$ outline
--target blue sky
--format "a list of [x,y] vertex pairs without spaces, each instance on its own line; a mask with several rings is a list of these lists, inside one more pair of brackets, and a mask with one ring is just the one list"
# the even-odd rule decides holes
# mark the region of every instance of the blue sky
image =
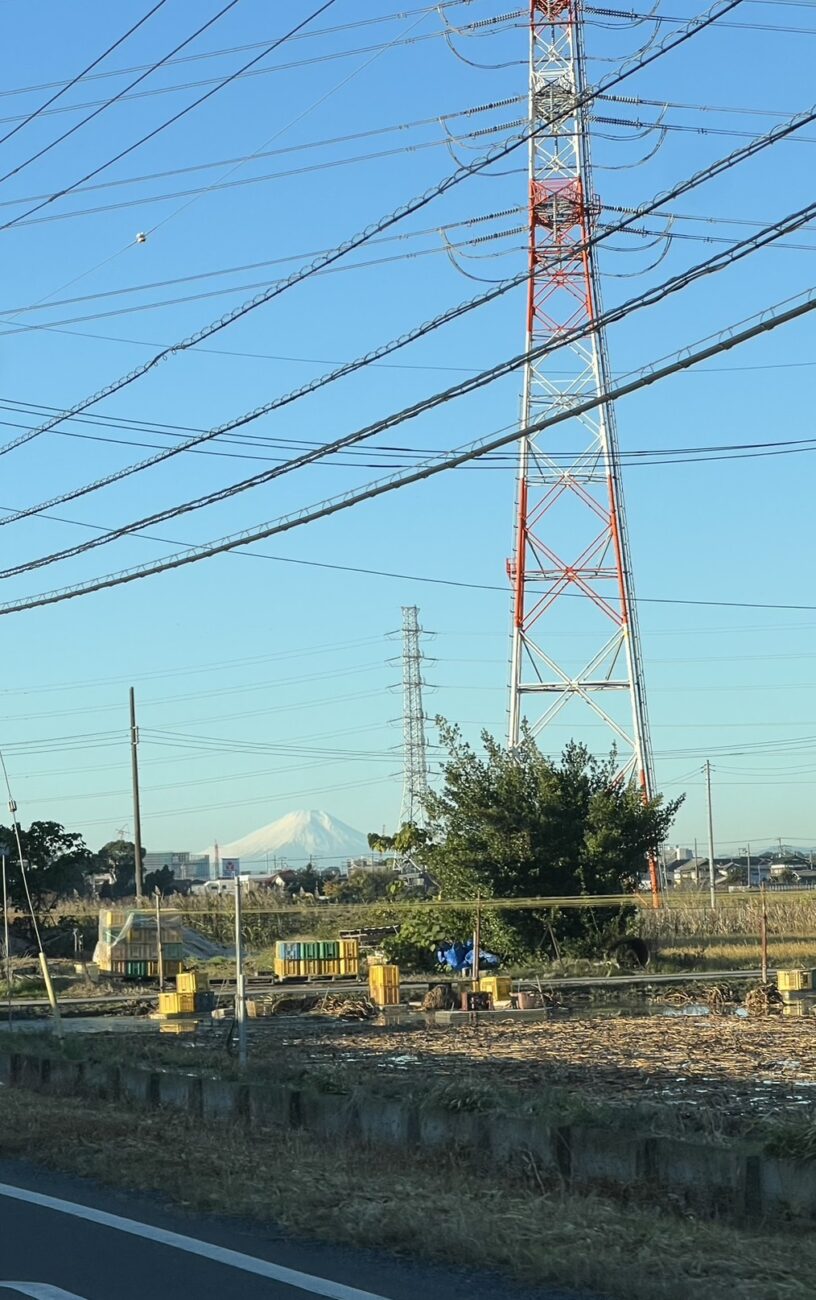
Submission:
[[[94,848],[130,824],[127,686],[135,685],[141,718],[144,840],[149,848],[193,848],[231,840],[295,807],[323,807],[363,830],[394,824],[400,800],[399,650],[400,606],[417,603],[429,638],[427,710],[460,722],[468,735],[505,729],[508,609],[503,566],[511,547],[513,471],[510,459],[451,473],[242,552],[87,598],[2,619],[1,737],[23,821],[48,816],[82,831]],[[1,234],[0,431],[10,439],[47,407],[65,408],[175,342],[442,178],[485,140],[448,142],[438,117],[526,94],[526,32],[514,23],[445,39],[438,13],[394,17],[384,0],[360,8],[340,0],[304,35],[95,180],[102,187],[63,198]],[[625,482],[658,782],[668,795],[688,791],[675,839],[706,838],[700,765],[714,760],[717,846],[816,841],[808,797],[816,735],[815,612],[654,603],[668,600],[812,604],[811,452],[756,459],[626,466]],[[518,153],[492,176],[473,178],[389,232],[398,237],[349,256],[349,267],[315,277],[92,409],[103,422],[69,422],[3,458],[2,509],[31,505],[139,459],[188,428],[209,427],[294,388],[479,291],[470,276],[505,277],[523,267],[522,238],[512,235],[448,253],[437,228],[525,204],[524,159]],[[664,104],[668,131],[653,159],[633,167],[657,140],[602,121],[593,124],[594,187],[606,204],[633,206],[810,102],[816,21],[806,6],[744,2],[727,21],[628,81],[624,94]],[[186,456],[0,532],[5,568],[260,470],[296,443],[343,434],[521,349],[523,298],[515,292],[379,365],[247,427],[245,441]],[[813,324],[801,323],[619,404],[621,446],[637,450],[803,438],[810,434]],[[402,448],[439,450],[510,424],[518,415],[519,380],[513,377],[380,437],[363,450],[149,530],[162,541],[136,536],[4,583],[3,600],[64,586],[247,527],[367,481]],[[0,185],[0,225],[99,165],[223,76],[285,29],[275,6],[242,0],[177,62],[144,80],[141,97],[126,99]],[[601,256],[607,306],[709,255],[718,245],[809,200],[815,127],[678,202],[669,250],[661,264],[630,235]],[[609,332],[612,369],[623,373],[809,287],[812,235],[805,233],[624,322]],[[5,5],[0,138],[144,13],[139,4]],[[171,0],[98,70],[118,74],[84,81],[0,147],[0,175],[10,172],[137,74],[194,30],[190,7]],[[593,81],[653,32],[590,18],[586,37]],[[523,103],[447,121],[454,136],[512,122]],[[455,26],[510,12],[485,0],[446,9]],[[447,233],[450,241],[496,233],[524,219],[511,214]],[[655,121],[658,107],[605,103],[597,115]],[[475,584],[471,587],[345,571],[331,565]],[[302,3],[285,8],[289,24],[311,10]],[[555,752],[569,736],[563,727],[547,740]],[[220,6],[195,6],[196,23]]]

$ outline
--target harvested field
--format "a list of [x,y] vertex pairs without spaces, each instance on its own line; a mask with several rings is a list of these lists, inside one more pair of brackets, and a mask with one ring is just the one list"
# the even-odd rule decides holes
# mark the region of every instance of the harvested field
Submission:
[[592,1103],[660,1103],[679,1109],[700,1108],[716,1113],[725,1131],[735,1132],[771,1115],[816,1118],[816,1024],[772,1018],[757,1020],[720,1016],[701,1018],[576,1019],[520,1025],[506,1024],[428,1028],[385,1028],[367,1025],[326,1036],[316,1027],[290,1024],[271,1040],[259,1038],[253,1049],[259,1064],[269,1054],[283,1074],[330,1070],[338,1082],[345,1076],[350,1085],[364,1079],[375,1087],[374,1076],[398,1074],[411,1088],[457,1082],[534,1097],[548,1087],[565,1088]]
[[[449,1103],[480,1109],[519,1107],[544,1108],[569,1115],[589,1112],[615,1123],[611,1108],[627,1107],[635,1120],[658,1131],[695,1131],[723,1137],[755,1133],[764,1137],[794,1125],[799,1135],[810,1125],[816,1134],[816,1022],[772,1016],[747,1018],[731,1015],[553,1019],[536,1023],[506,1023],[428,1027],[425,1022],[396,1026],[294,1014],[251,1021],[249,1079],[291,1079],[335,1092],[360,1088],[390,1094],[405,1092],[428,1098],[444,1093]],[[206,1031],[193,1040],[168,1042],[157,1037],[107,1033],[88,1041],[66,1040],[66,1051],[170,1068],[178,1067],[229,1076],[237,1072],[236,1062],[224,1052],[223,1032]]]

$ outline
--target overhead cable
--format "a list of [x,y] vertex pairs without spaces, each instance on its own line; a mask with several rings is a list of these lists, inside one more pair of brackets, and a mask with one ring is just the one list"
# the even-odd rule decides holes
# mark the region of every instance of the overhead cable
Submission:
[[[525,270],[509,280],[444,313],[395,340],[304,385],[244,415],[185,441],[114,473],[38,504],[15,512],[0,520],[0,527],[89,493],[141,470],[231,431],[386,356],[444,324],[477,307],[492,301],[527,280],[529,272]],[[593,236],[588,244],[624,230],[645,215],[749,158],[816,118],[816,106],[788,122],[774,127],[768,132],[697,172],[638,208],[627,211],[622,221],[609,227],[599,236]],[[64,418],[70,418],[84,410],[97,399],[92,399],[30,431],[31,437],[54,427]],[[28,432],[21,439],[28,440]]]
[[[280,465],[181,504],[169,507],[56,552],[0,570],[0,579],[29,572],[108,544],[130,533],[225,500],[346,449],[451,401],[474,392],[514,372],[524,365],[578,341],[599,328],[608,326],[644,308],[660,302],[704,277],[716,273],[782,237],[816,215],[815,201],[804,209],[747,237],[738,244],[721,251],[681,273],[605,312],[588,324],[558,334],[537,347],[516,355],[458,383],[345,436],[304,451]],[[158,453],[154,459],[166,459],[184,443]],[[8,516],[2,523],[10,522],[15,516]]]
[[[455,171],[417,197],[407,202],[345,241],[330,253],[316,260],[277,284],[176,344],[162,349],[135,369],[64,412],[63,416],[77,414],[142,377],[167,357],[194,346],[334,262],[444,194],[470,176],[479,173],[500,158],[508,155],[551,125],[555,115],[534,124],[517,136],[494,147],[481,157]],[[742,0],[716,0],[715,4],[702,15],[690,21],[684,29],[671,33],[645,56],[633,63],[624,63],[621,68],[603,79],[597,87],[576,97],[576,105],[586,105],[602,90],[614,87],[718,21],[722,15],[738,7]],[[59,416],[0,447],[0,456],[28,442],[57,425],[63,417]]]
[[[0,146],[48,110],[50,106],[81,81],[86,79],[92,71],[141,27],[168,1],[159,0],[156,4],[89,64],[69,80],[60,84],[51,96],[43,103],[23,117],[13,128],[0,138]],[[112,72],[105,75],[117,75]]]
[[688,348],[666,363],[643,369],[633,378],[619,383],[602,393],[519,428],[480,440],[453,456],[443,457],[404,474],[398,474],[280,518],[267,524],[191,548],[177,555],[60,589],[0,604],[0,616],[62,602],[192,564],[329,517],[393,491],[428,479],[477,457],[586,413],[600,406],[632,394],[803,317],[816,310],[816,291],[814,287],[791,305],[781,304],[765,311],[749,325],[722,333],[714,342],[698,348]]
[[[515,96],[509,98],[428,117],[355,131],[268,150],[262,149],[247,154],[105,181],[79,188],[75,193],[83,194],[124,187],[154,180],[162,180],[220,167],[310,150],[396,133],[402,133],[427,126],[434,126],[458,118],[472,117],[484,113],[497,111],[521,102],[524,97]],[[35,194],[1,201],[0,208],[35,202],[49,194]]]
[[[120,91],[105,101],[86,116],[0,177],[0,184],[18,174],[34,162],[41,158],[123,98],[127,92],[163,66],[168,59],[191,43],[223,17],[237,4],[239,0],[229,0],[226,4],[212,17],[176,46],[165,56],[158,60]],[[39,206],[52,201],[60,195],[52,195],[46,197]],[[16,223],[16,219],[0,227],[0,231]],[[38,210],[35,206],[29,212]]]
[[[289,37],[303,28],[333,5],[337,0],[323,0],[322,4],[303,20],[272,43],[240,69],[222,78],[205,93],[189,103],[134,142],[120,150],[112,157],[98,165],[78,179],[50,195],[18,216],[0,224],[0,233],[15,226],[50,204],[66,196],[82,185],[157,136],[232,83],[237,77],[286,42]],[[239,0],[228,0],[228,4],[204,27],[210,25],[235,5]]]
[[[270,75],[328,63],[347,58],[363,55],[377,55],[388,49],[410,46],[439,38],[444,35],[442,30],[425,33],[398,36],[389,41],[371,45],[334,51],[285,63],[277,63],[269,67],[252,66],[264,58],[263,54],[245,64],[231,76],[231,80]],[[134,102],[170,93],[219,86],[222,78],[218,77],[209,77],[180,83],[139,91],[131,95],[125,95],[122,102]],[[43,116],[80,111],[106,104],[107,100],[102,99],[47,110]],[[0,125],[17,122],[22,115],[13,115],[0,118]],[[255,42],[250,45],[236,48],[256,49],[263,44],[268,51],[268,45],[263,42]],[[436,12],[434,8],[414,11],[421,14]],[[469,25],[456,29],[467,35]],[[327,35],[333,29],[325,28],[321,31]]]

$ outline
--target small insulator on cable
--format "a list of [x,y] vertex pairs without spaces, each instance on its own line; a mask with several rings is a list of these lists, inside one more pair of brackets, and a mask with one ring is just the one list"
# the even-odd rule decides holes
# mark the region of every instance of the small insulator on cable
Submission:
[[135,238],[135,242],[142,244],[146,242],[147,237],[146,233],[142,232],[138,232]]

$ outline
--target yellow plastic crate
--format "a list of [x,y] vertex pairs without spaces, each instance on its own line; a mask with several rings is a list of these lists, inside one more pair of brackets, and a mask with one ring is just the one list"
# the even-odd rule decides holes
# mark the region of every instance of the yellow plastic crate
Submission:
[[179,1015],[190,1014],[195,1011],[195,994],[187,992],[181,993],[159,993],[159,1013],[165,1015]]
[[780,970],[777,974],[777,986],[780,991],[791,991],[810,990],[814,988],[814,970],[794,969],[792,970]]
[[209,977],[205,974],[195,971],[190,972],[180,972],[176,978],[176,985],[178,993],[192,993],[209,991],[210,985]]
[[479,982],[480,991],[489,993],[495,1003],[500,1002],[509,1002],[511,997],[512,981],[509,976],[482,976]]
[[369,987],[372,1000],[379,1006],[398,1005],[400,1000],[400,974],[398,965],[383,964],[371,966],[369,970]]

